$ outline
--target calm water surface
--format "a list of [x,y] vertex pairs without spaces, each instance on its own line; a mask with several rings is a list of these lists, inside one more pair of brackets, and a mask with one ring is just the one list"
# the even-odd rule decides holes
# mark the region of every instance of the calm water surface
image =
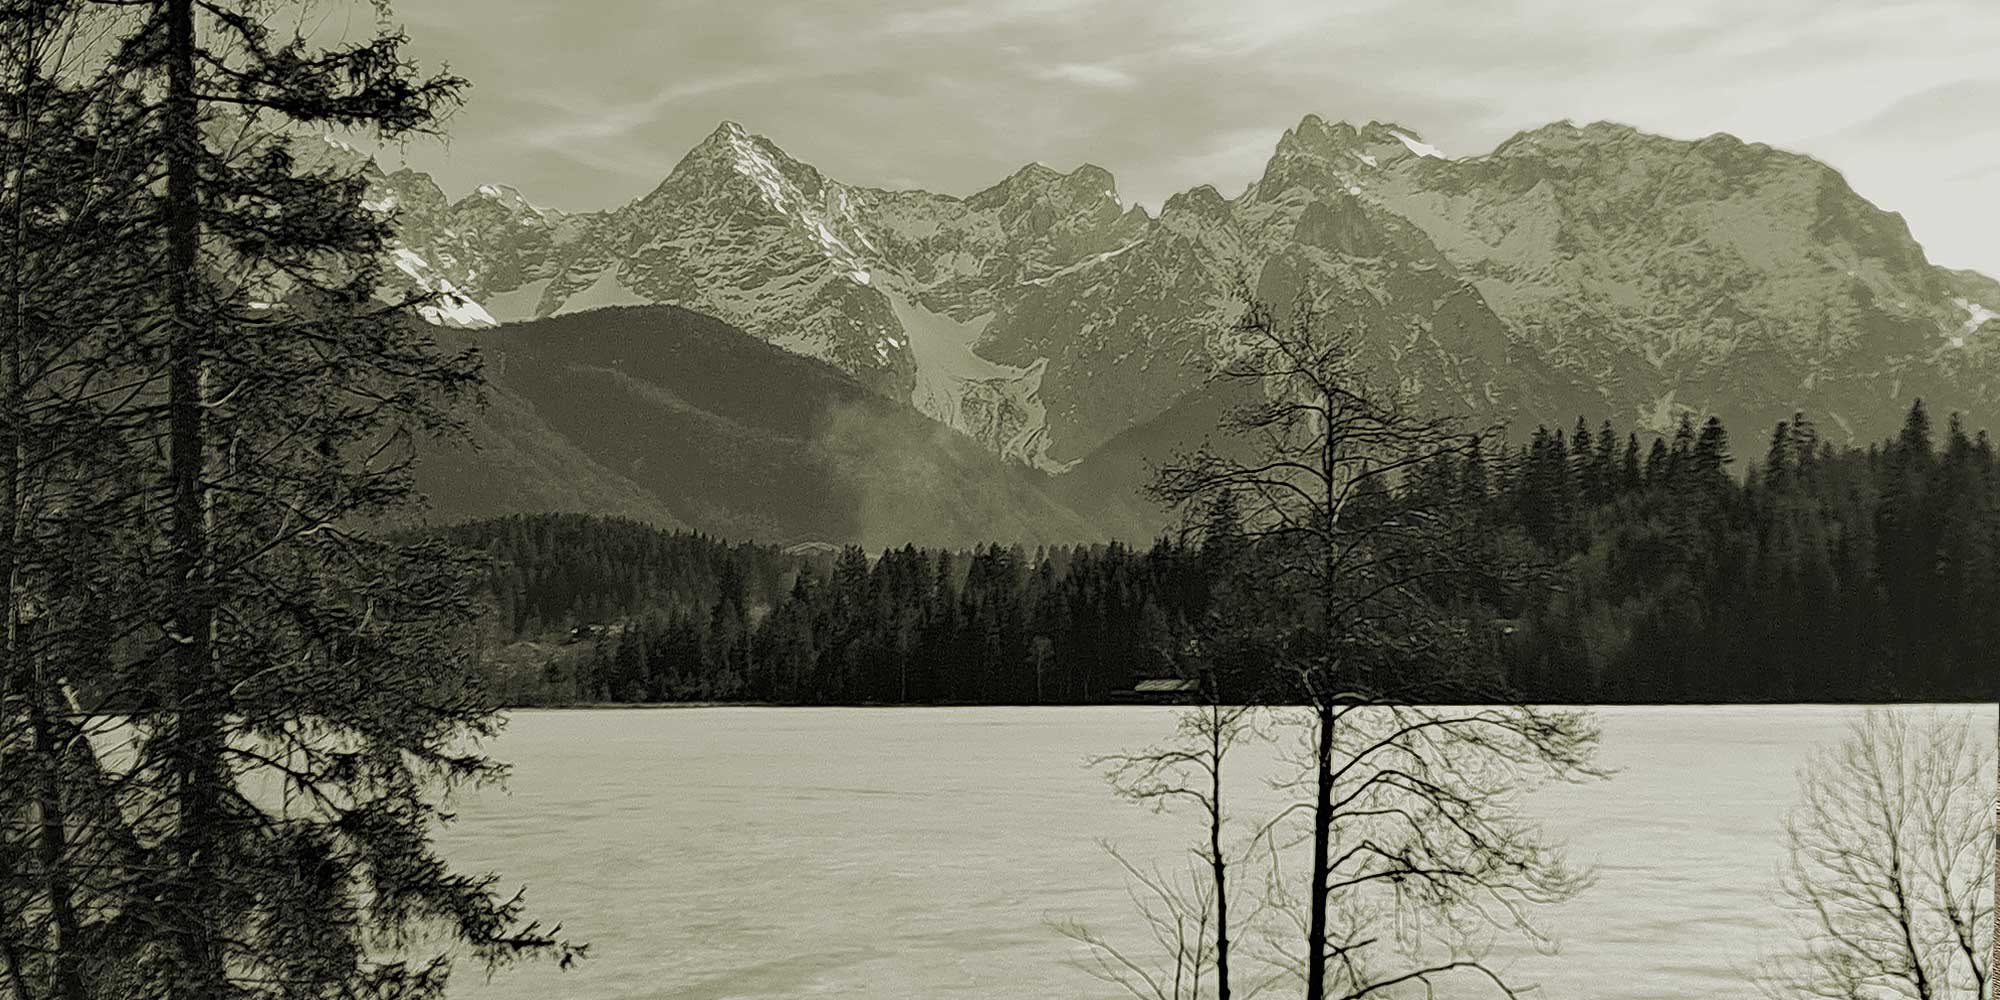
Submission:
[[[1159,815],[1111,797],[1088,757],[1154,743],[1172,728],[1171,709],[1098,707],[1029,709],[703,709],[517,712],[495,751],[516,767],[508,788],[468,797],[442,841],[453,861],[529,885],[533,914],[592,944],[590,958],[570,973],[537,966],[503,971],[489,981],[469,969],[453,984],[452,1000],[750,1000],[818,996],[1009,999],[1120,996],[1077,968],[1078,947],[1047,928],[1047,919],[1077,918],[1128,940],[1132,916],[1120,871],[1097,843],[1109,838],[1135,859],[1173,862],[1198,833],[1193,816]],[[1743,973],[1783,940],[1771,893],[1781,856],[1780,821],[1795,792],[1796,770],[1812,747],[1839,739],[1851,708],[1763,707],[1604,708],[1602,763],[1620,770],[1612,781],[1540,790],[1529,803],[1577,860],[1597,864],[1598,884],[1543,922],[1561,938],[1561,953],[1507,958],[1514,979],[1541,984],[1540,997],[1633,1000],[1752,996]],[[1941,709],[1972,718],[1991,741],[1995,714],[1991,707]]]

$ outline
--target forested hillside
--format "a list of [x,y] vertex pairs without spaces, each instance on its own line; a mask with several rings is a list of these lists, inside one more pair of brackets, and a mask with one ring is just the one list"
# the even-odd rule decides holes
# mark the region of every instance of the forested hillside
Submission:
[[[1898,438],[1866,449],[1833,447],[1802,416],[1773,429],[1758,460],[1737,461],[1728,432],[1716,419],[1649,442],[1607,424],[1537,432],[1528,446],[1435,463],[1405,478],[1401,490],[1444,490],[1490,525],[1494,557],[1555,565],[1554,583],[1524,607],[1489,607],[1514,682],[1529,699],[1582,702],[1821,701],[1990,698],[1998,677],[1989,651],[2000,641],[2000,477],[1990,440],[1951,421],[1940,435],[1919,403]],[[568,516],[507,518],[450,528],[448,538],[493,556],[490,587],[504,631],[517,639],[569,639],[527,701],[731,699],[790,702],[1070,702],[1103,700],[1140,678],[1171,673],[1172,638],[1207,611],[1219,572],[1195,533],[1138,550],[1120,545],[888,550],[872,558],[857,548],[800,552],[661,531],[632,522]]]
[[1048,541],[1089,537],[1094,529],[1050,494],[1046,476],[993,455],[969,438],[879,395],[828,364],[780,349],[708,316],[669,306],[602,308],[457,337],[477,347],[485,363],[488,405],[471,420],[472,448],[444,441],[426,446],[416,467],[419,484],[432,500],[432,523],[545,511],[592,511],[734,537],[782,542],[967,545],[990,535]]

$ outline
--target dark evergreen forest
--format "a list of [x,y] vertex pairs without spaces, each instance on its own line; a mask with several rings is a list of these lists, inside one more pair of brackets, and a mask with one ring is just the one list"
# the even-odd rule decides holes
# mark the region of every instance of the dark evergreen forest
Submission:
[[[2000,472],[1987,434],[1970,434],[1955,417],[1940,431],[1919,401],[1896,438],[1862,449],[1825,442],[1803,414],[1770,430],[1760,456],[1739,461],[1721,422],[1684,419],[1674,436],[1648,440],[1610,425],[1537,430],[1525,445],[1443,458],[1404,477],[1398,491],[1441,491],[1489,528],[1490,557],[1553,568],[1528,599],[1486,608],[1512,686],[1527,700],[1574,703],[1937,700],[1991,700],[2000,676],[1991,651],[2000,641]],[[790,549],[662,531],[633,522],[576,515],[515,516],[446,528],[449,540],[487,554],[497,639],[543,651],[532,678],[497,686],[509,700],[527,704],[733,700],[793,703],[1057,703],[1114,700],[1140,679],[1174,675],[1176,637],[1209,612],[1226,574],[1207,539],[1230,530],[1210,516],[1143,549],[1116,544],[1026,549],[995,544],[967,551]]]

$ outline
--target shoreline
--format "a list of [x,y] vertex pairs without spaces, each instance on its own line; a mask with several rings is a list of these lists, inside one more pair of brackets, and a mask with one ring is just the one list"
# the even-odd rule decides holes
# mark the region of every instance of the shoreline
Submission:
[[[726,708],[807,709],[955,709],[978,708],[1013,709],[1101,708],[1182,708],[1198,706],[1171,702],[1016,703],[898,703],[876,702],[848,703],[793,703],[746,701],[701,701],[697,702],[597,702],[555,705],[501,705],[498,712],[555,711],[667,710]],[[1608,708],[1879,708],[1909,706],[1993,706],[2000,710],[2000,702],[1984,700],[1940,701],[1891,701],[1867,702],[1823,701],[1767,702],[1608,702],[1572,704],[1536,703],[1537,708]],[[1302,708],[1306,705],[1269,705],[1265,708]]]

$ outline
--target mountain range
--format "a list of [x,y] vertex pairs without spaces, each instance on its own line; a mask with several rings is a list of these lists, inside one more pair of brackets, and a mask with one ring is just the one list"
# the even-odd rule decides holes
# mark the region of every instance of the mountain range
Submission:
[[1682,413],[1719,414],[1733,427],[1760,427],[1802,409],[1849,439],[1887,435],[1915,396],[1989,427],[2000,414],[2000,281],[1931,264],[1901,218],[1857,195],[1836,170],[1809,157],[1722,135],[1686,142],[1611,123],[1556,123],[1513,136],[1485,155],[1448,158],[1402,125],[1353,125],[1308,116],[1281,136],[1261,176],[1233,198],[1205,185],[1167,198],[1157,214],[1123,203],[1110,173],[1087,163],[1065,173],[1036,163],[969,197],[863,187],[834,180],[732,122],[719,126],[646,195],[617,209],[573,215],[535,206],[510,187],[489,185],[453,202],[419,171],[374,172],[372,206],[396,214],[399,266],[413,284],[450,293],[427,317],[446,326],[481,328],[581,313],[598,307],[666,303],[714,317],[788,352],[829,364],[878,397],[907,405],[1008,460],[1075,476],[1098,451],[1157,436],[1147,425],[1200,409],[1200,361],[1237,310],[1236,284],[1271,302],[1307,297],[1326,320],[1356,327],[1377,371],[1430,407],[1527,427],[1588,417],[1667,431]]

